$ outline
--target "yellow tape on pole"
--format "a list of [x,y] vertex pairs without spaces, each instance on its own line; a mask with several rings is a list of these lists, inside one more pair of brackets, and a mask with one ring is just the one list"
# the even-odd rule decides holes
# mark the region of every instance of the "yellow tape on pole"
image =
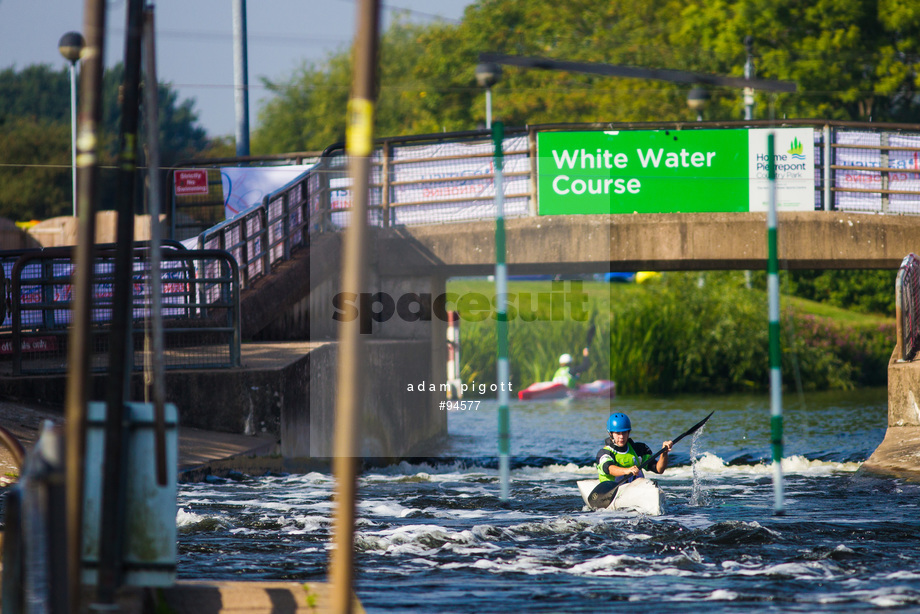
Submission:
[[348,103],[347,115],[348,119],[346,130],[346,153],[351,156],[367,156],[371,154],[373,147],[373,127],[374,103],[370,100],[359,98],[351,98]]

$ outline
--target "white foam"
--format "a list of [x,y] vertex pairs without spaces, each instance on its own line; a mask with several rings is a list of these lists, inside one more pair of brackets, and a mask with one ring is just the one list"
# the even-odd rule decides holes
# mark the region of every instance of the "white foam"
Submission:
[[735,592],[729,590],[721,589],[717,589],[708,596],[703,599],[713,601],[734,601],[739,598],[739,594]]
[[405,518],[413,515],[419,513],[418,509],[406,507],[391,501],[363,501],[358,505],[361,513],[376,516]]
[[[706,477],[712,476],[729,477],[734,475],[747,476],[755,476],[772,475],[773,469],[771,463],[760,463],[752,465],[728,465],[723,459],[707,451],[695,461],[694,466],[681,466],[668,468],[663,475],[655,477],[662,479],[677,479],[684,480],[693,478],[695,465],[697,474]],[[837,473],[851,473],[857,471],[862,463],[854,462],[839,462],[815,460],[810,460],[802,456],[798,455],[781,459],[781,466],[784,474],[809,475],[827,475]]]
[[176,522],[177,527],[181,528],[183,527],[194,526],[204,520],[204,517],[196,513],[187,511],[183,508],[179,508],[177,513]]
[[589,560],[571,567],[570,572],[577,574],[602,575],[622,575],[630,570],[634,571],[637,566],[644,565],[647,561],[628,555],[606,555],[599,558]]

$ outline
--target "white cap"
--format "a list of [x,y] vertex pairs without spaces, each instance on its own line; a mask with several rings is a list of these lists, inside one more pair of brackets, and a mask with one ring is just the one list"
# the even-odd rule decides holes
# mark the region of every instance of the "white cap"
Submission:
[[571,364],[572,360],[572,358],[570,354],[566,353],[560,356],[559,361],[560,365],[566,365]]

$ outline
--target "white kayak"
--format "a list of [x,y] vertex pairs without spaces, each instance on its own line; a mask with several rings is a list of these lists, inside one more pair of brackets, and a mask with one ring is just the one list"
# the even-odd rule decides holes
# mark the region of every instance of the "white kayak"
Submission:
[[[638,478],[619,487],[613,500],[606,509],[623,510],[632,510],[643,514],[657,516],[666,513],[666,496],[654,481],[644,478]],[[598,479],[577,481],[577,485],[585,504],[590,507],[588,503],[588,497],[595,487],[600,483]]]

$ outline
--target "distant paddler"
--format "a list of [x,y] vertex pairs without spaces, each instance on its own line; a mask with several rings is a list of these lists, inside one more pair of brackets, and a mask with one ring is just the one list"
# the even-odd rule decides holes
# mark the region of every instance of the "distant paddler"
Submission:
[[561,383],[570,389],[575,389],[578,385],[578,379],[581,374],[588,370],[590,365],[589,356],[589,347],[593,339],[595,332],[595,327],[593,322],[589,328],[586,340],[585,345],[582,351],[582,360],[580,364],[576,366],[572,366],[573,358],[571,354],[565,353],[559,357],[559,366],[553,376],[552,381],[557,383]]

